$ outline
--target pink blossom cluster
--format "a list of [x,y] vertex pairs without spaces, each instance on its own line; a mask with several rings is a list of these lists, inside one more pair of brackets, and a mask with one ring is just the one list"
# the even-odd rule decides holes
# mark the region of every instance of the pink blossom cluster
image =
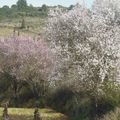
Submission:
[[32,37],[27,37],[19,36],[21,37],[13,36],[15,37],[4,38],[0,38],[0,72],[2,73],[6,72],[13,76],[19,81],[24,80],[31,83],[35,82],[39,83],[41,79],[43,80],[47,80],[51,71],[51,70],[53,63],[53,58],[52,58],[50,50],[47,43],[45,41],[41,40],[38,38],[33,39]]

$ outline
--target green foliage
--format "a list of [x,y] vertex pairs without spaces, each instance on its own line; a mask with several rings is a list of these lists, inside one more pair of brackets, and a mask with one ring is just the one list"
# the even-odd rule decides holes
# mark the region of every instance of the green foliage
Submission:
[[5,17],[10,17],[12,11],[11,10],[8,6],[2,6],[4,7],[0,8],[0,16]]
[[120,104],[120,85],[119,84],[115,82],[116,83],[112,82],[107,82],[109,81],[105,82],[104,81],[102,88],[102,89],[104,93],[106,98],[110,101],[112,102],[110,103],[114,106],[119,106]]
[[[11,106],[15,106],[15,102],[16,103],[18,107],[34,107],[36,106],[41,107],[45,107],[46,105],[50,106],[58,111],[62,112],[75,117],[75,120],[85,120],[88,118],[92,118],[97,115],[98,116],[100,117],[107,113],[115,108],[120,105],[120,98],[117,92],[115,91],[114,91],[113,87],[108,87],[109,85],[109,83],[103,87],[104,92],[105,90],[106,92],[106,94],[99,95],[97,99],[97,103],[95,103],[94,99],[96,98],[92,97],[88,94],[90,93],[85,91],[86,92],[81,91],[81,93],[74,93],[67,88],[60,88],[56,90],[52,93],[47,96],[49,96],[47,99],[43,97],[36,99],[36,98],[27,84],[23,84],[23,86],[19,93],[18,99],[11,101]],[[2,83],[2,80],[0,84],[2,86],[2,85],[7,86],[3,89],[5,90],[8,91],[7,88],[8,84],[7,80],[4,80],[5,83]],[[97,107],[95,108],[94,104],[97,104]],[[110,85],[113,86],[115,85]],[[2,89],[4,88],[0,88]],[[8,80],[8,77],[7,78]],[[27,101],[29,102],[26,102]]]
[[44,3],[41,8],[42,10],[42,11],[46,12],[48,9],[46,5]]
[[120,88],[113,85],[115,84],[111,83],[109,87],[109,83],[106,83],[106,85],[103,85],[102,88],[102,94],[99,94],[96,99],[96,96],[91,96],[90,92],[88,91],[82,91],[78,93],[74,93],[68,88],[60,88],[54,91],[51,95],[48,102],[49,102],[49,106],[50,106],[57,110],[58,111],[65,113],[76,118],[76,120],[87,120],[85,119],[90,118],[92,120],[96,116],[100,117],[111,111],[113,111],[116,107],[120,105],[120,95],[118,93],[119,89],[117,88]]
[[9,6],[6,5],[1,8],[0,9],[0,16],[1,16],[0,18],[5,18],[3,19],[10,18],[19,18],[19,16],[35,16],[33,17],[37,16],[42,17],[46,17],[48,13],[48,9],[49,7],[45,5],[44,5],[41,7],[34,7],[33,5],[29,5],[28,7],[27,2],[26,0],[18,0],[18,1],[17,3],[12,5],[10,9]]
[[25,0],[18,0],[17,5],[17,9],[20,11],[25,11],[26,10],[28,5],[27,6],[27,1]]
[[11,7],[11,9],[16,10],[17,10],[17,5],[13,4]]
[[1,77],[0,82],[0,93],[4,92],[5,91],[8,89],[11,83],[10,82],[11,77],[6,73],[7,74],[0,74],[0,79]]

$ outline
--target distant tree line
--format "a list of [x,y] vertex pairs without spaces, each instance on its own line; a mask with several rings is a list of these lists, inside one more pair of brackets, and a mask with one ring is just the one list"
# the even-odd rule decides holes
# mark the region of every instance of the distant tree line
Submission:
[[48,8],[50,8],[46,5],[45,4],[40,7],[34,7],[34,6],[30,4],[31,5],[28,5],[26,0],[18,0],[16,4],[14,4],[10,7],[6,5],[4,5],[4,6],[0,8],[0,19],[5,18],[15,18],[21,16],[37,16],[46,17],[48,12]]
[[[26,0],[19,0],[15,3],[17,4],[10,5],[12,6],[10,7],[6,5],[4,5],[4,6],[0,8],[0,19],[9,18],[15,18],[21,16],[29,16],[33,17],[35,16],[46,17],[48,15],[48,11],[50,7],[51,9],[51,6],[48,6],[44,4],[40,7],[34,7],[31,3],[29,6]],[[63,8],[69,9],[67,10],[71,10],[73,7],[73,5],[71,5],[67,8],[65,7]],[[61,7],[62,7],[64,6],[62,6],[58,5]],[[53,7],[55,7],[54,5]]]

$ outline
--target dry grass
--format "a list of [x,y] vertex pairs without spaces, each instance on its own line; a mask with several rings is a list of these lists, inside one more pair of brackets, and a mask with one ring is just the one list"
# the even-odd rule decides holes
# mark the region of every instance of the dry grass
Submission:
[[[20,108],[9,108],[9,110],[10,120],[33,120],[33,117],[34,109]],[[43,120],[68,120],[67,116],[64,115],[60,113],[58,113],[51,109],[41,109],[39,110],[41,114]],[[0,108],[0,120],[2,120],[1,115],[2,117],[2,108]]]
[[[26,29],[24,30],[19,30],[21,35],[23,34],[24,36],[24,34],[32,36],[35,36],[42,32],[43,32],[44,28],[43,30],[45,23],[45,17],[44,19],[39,17],[25,17],[25,21]],[[1,21],[0,22],[0,36],[5,37],[11,36],[13,33],[15,25],[16,27],[20,27],[21,25],[22,18],[17,18],[15,19],[8,19]],[[27,26],[29,26],[29,30],[28,31]]]
[[12,35],[13,31],[13,29],[5,27],[0,27],[0,36],[4,37],[4,36],[8,37],[8,36]]

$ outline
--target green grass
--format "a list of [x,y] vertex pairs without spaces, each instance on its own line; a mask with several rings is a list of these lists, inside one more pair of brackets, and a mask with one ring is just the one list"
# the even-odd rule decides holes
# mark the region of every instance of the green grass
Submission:
[[[33,120],[34,110],[35,109],[20,108],[9,108],[8,110],[10,118],[10,120]],[[67,116],[64,115],[60,113],[58,113],[51,109],[40,109],[39,111],[41,115],[42,119],[43,120],[68,120]],[[0,120],[2,120],[2,113],[3,109],[1,107],[0,109]]]

